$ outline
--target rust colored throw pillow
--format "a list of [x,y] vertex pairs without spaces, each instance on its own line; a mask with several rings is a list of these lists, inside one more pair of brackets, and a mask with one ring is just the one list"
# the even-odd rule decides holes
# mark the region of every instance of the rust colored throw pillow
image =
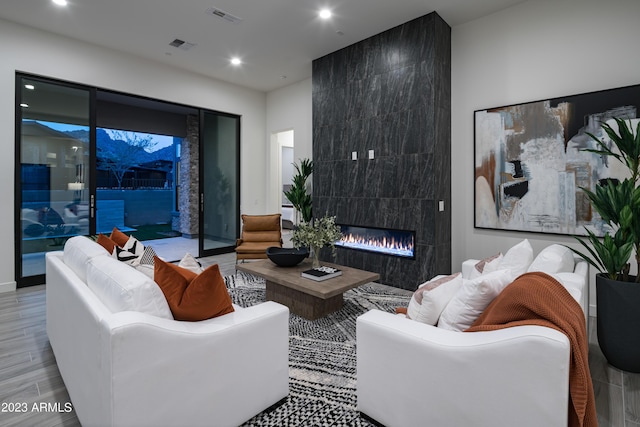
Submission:
[[105,235],[101,233],[98,236],[97,243],[104,247],[111,255],[113,253],[114,249],[117,245],[114,241]]
[[124,247],[127,243],[129,239],[129,236],[128,236],[122,232],[116,227],[114,227],[111,233],[110,238],[112,240],[116,243],[116,245],[120,247]]
[[210,267],[198,274],[162,260],[155,256],[154,261],[154,279],[164,293],[175,320],[192,321],[197,321],[209,319],[233,312],[232,302],[217,264]]
[[405,307],[398,307],[395,309],[395,313],[398,314],[408,315],[407,314],[407,308]]

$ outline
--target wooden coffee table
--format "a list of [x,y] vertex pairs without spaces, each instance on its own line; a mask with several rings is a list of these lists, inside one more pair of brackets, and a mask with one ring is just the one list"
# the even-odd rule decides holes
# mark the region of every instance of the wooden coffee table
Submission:
[[343,293],[348,290],[379,279],[379,274],[339,265],[323,262],[322,265],[337,268],[342,271],[342,275],[322,281],[316,281],[301,277],[301,272],[312,268],[311,260],[307,259],[295,267],[279,267],[268,259],[253,261],[236,265],[236,269],[266,279],[266,299],[280,303],[288,307],[291,312],[307,319],[314,320],[340,309],[343,304]]

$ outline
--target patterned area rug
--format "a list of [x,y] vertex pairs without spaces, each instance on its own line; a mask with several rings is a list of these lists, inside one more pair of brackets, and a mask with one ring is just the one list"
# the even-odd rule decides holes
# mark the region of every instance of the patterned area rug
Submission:
[[[396,307],[407,305],[411,295],[408,291],[374,283],[370,283],[344,293],[344,304],[342,309],[318,320],[310,321],[293,314],[290,315],[289,368],[290,376],[289,395],[283,404],[269,411],[264,411],[245,423],[244,426],[373,426],[374,424],[362,417],[356,409],[356,317],[373,308],[393,312]],[[265,280],[242,272],[224,278],[233,302],[244,307],[255,305],[265,300]]]

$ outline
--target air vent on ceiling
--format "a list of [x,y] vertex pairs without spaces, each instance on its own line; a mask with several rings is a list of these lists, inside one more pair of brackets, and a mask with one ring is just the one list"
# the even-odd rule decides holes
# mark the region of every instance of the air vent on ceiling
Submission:
[[187,42],[179,39],[175,39],[170,43],[169,43],[171,46],[187,51],[193,47],[197,45],[196,44]]
[[215,7],[214,7],[207,9],[206,12],[211,15],[225,20],[236,24],[241,22],[242,18],[235,16]]

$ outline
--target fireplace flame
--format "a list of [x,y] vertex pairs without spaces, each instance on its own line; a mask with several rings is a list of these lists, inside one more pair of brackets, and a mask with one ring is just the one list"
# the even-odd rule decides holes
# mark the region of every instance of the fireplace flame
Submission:
[[369,238],[348,233],[349,234],[343,235],[341,242],[346,246],[353,246],[375,248],[384,250],[406,252],[413,252],[413,242],[405,242],[398,240],[393,237],[389,238],[385,237],[377,238]]
[[414,236],[412,232],[396,230],[386,230],[382,231],[352,226],[342,226],[343,237],[336,244],[336,245],[348,248],[361,250],[402,257],[414,258]]

